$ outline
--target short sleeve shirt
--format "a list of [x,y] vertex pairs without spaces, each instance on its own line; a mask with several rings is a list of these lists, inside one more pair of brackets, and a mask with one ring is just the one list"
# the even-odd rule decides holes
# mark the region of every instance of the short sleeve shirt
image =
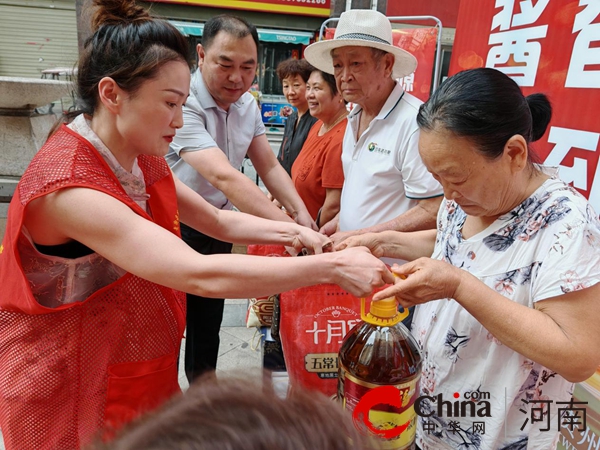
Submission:
[[323,123],[320,119],[311,129],[299,155],[292,167],[292,179],[298,193],[302,199],[313,219],[316,219],[318,212],[323,205],[326,197],[326,189],[341,189],[344,181],[341,159],[342,143],[347,120],[343,120],[322,136],[317,135]]
[[[423,350],[424,360],[421,381],[421,394],[437,400],[421,402],[421,409],[430,417],[419,417],[417,443],[423,450],[464,448],[490,450],[523,448],[539,450],[556,449],[558,402],[570,401],[573,385],[556,373],[521,355],[501,343],[470,314],[454,300],[443,299],[418,306],[412,325],[412,332]],[[466,218],[465,212],[453,201],[442,201],[438,218],[438,233],[433,256],[468,271],[489,287],[512,301],[529,308],[539,301],[594,285],[600,281],[600,224],[597,215],[583,197],[560,179],[551,178],[519,206],[499,218],[485,230],[467,239],[462,239],[461,230]],[[489,402],[489,416],[449,415],[445,408],[438,410],[438,394],[444,402],[467,401],[475,396]],[[532,423],[532,413],[545,407],[551,414]],[[475,411],[487,406],[483,403],[476,403]],[[474,422],[485,423],[483,432]],[[547,423],[552,427],[544,432]]]
[[218,147],[226,155],[232,166],[237,170],[241,165],[250,145],[254,138],[265,133],[265,128],[256,101],[252,95],[247,92],[226,111],[219,107],[207,89],[199,69],[191,77],[191,91],[183,110],[183,127],[177,131],[166,157],[167,162],[177,177],[215,207],[222,209],[231,209],[232,205],[221,191],[217,189],[191,166],[181,158],[180,153],[187,151],[201,151],[208,148]]
[[418,140],[419,134],[416,118],[421,101],[404,91],[399,82],[395,87],[378,115],[373,119],[365,132],[357,139],[361,110],[359,106],[355,107],[349,116],[343,144],[342,158],[345,181],[342,192],[339,225],[340,231],[347,231],[371,226],[391,220],[415,206],[418,200],[439,196],[443,193],[442,187],[425,168],[418,151]]
[[302,115],[298,121],[298,111],[294,111],[288,118],[285,123],[284,132],[278,158],[281,164],[289,175],[291,176],[292,167],[302,148],[307,138],[309,132],[317,120],[316,118],[311,116],[309,111]]

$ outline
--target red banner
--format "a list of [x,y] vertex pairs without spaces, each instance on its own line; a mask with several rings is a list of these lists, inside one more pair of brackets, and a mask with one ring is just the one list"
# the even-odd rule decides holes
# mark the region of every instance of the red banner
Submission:
[[246,10],[267,12],[274,13],[329,17],[331,0],[258,0],[254,1],[240,0],[152,0],[157,2],[187,4],[191,4],[201,6],[239,10]]
[[599,157],[600,121],[594,112],[600,101],[600,1],[585,0],[537,1],[497,0],[493,1],[461,0],[457,29],[450,69],[451,74],[464,69],[484,66],[496,68],[513,77],[526,95],[536,92],[542,92],[549,96],[553,106],[553,117],[546,135],[532,146],[545,164],[560,166],[560,177],[571,184],[590,200],[596,212],[600,212],[600,172]]
[[[432,81],[438,30],[436,27],[431,28],[421,28],[399,29],[393,30],[393,44],[411,53],[417,58],[418,64],[415,72],[401,79],[404,89],[421,100],[426,101],[429,97]],[[335,29],[328,28],[325,35],[325,39],[332,39],[334,35]]]

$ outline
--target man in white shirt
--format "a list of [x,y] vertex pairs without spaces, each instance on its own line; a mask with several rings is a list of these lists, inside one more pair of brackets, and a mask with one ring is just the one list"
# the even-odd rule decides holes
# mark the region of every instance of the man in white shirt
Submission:
[[[204,25],[202,42],[197,48],[199,69],[192,76],[189,96],[183,111],[184,125],[177,132],[166,158],[174,173],[187,185],[199,193],[214,206],[221,209],[230,209],[234,206],[247,213],[274,220],[289,221],[295,220],[300,224],[317,229],[304,204],[298,195],[288,175],[278,162],[267,140],[260,113],[253,97],[248,91],[254,79],[257,65],[258,35],[255,27],[241,18],[223,15],[211,19]],[[188,302],[185,363],[187,379],[191,382],[205,370],[215,370],[219,344],[219,332],[223,314],[224,300],[199,298],[188,294]],[[191,247],[204,254],[230,253],[232,245],[207,236],[181,224],[182,237]],[[290,216],[273,204],[255,184],[238,170],[247,153],[257,172],[270,192],[281,202]]]
[[350,10],[341,15],[333,40],[321,41],[311,45],[305,51],[305,57],[312,65],[335,76],[338,88],[346,101],[356,104],[348,118],[348,126],[344,137],[342,157],[345,180],[342,192],[340,214],[321,229],[337,244],[352,235],[383,230],[409,231],[435,228],[436,217],[443,194],[442,188],[426,169],[419,156],[418,141],[419,134],[416,117],[421,101],[404,91],[398,79],[414,72],[417,64],[415,57],[392,44],[392,29],[389,20],[381,13],[371,10]]

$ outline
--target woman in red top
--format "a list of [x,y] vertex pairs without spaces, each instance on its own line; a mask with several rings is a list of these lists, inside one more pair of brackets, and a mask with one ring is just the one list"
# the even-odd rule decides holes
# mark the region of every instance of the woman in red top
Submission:
[[178,392],[177,359],[185,322],[185,300],[180,290],[206,297],[243,297],[264,295],[316,283],[335,283],[359,296],[392,279],[385,266],[365,249],[324,254],[302,258],[264,258],[241,255],[200,255],[180,240],[179,220],[218,239],[242,243],[274,243],[321,252],[329,239],[294,223],[273,222],[237,212],[217,210],[173,176],[163,158],[177,129],[182,126],[182,106],[189,94],[190,76],[187,40],[167,21],[155,20],[132,0],[94,0],[97,9],[92,20],[93,35],[88,40],[78,68],[77,90],[82,109],[69,125],[64,125],[48,139],[23,175],[9,208],[6,232],[0,252],[0,425],[7,449],[70,449],[82,447],[99,434],[107,437],[124,424]]
[[346,119],[348,112],[345,103],[337,89],[334,76],[315,69],[311,74],[307,84],[306,93],[310,114],[319,119],[311,129],[299,155],[292,167],[292,179],[298,192],[318,226],[326,223],[337,215],[340,208],[340,199],[344,178],[341,159],[343,139],[347,123]]

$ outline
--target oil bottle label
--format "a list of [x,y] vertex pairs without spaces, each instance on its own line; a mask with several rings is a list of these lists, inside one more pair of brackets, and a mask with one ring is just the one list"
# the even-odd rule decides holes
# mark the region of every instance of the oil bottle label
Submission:
[[354,424],[359,430],[368,435],[378,437],[378,448],[387,449],[408,449],[414,444],[416,433],[417,418],[414,408],[414,403],[419,394],[419,385],[420,375],[405,383],[394,385],[382,385],[369,383],[358,379],[349,374],[340,364],[340,379],[339,393],[342,397],[343,407],[353,413]]

